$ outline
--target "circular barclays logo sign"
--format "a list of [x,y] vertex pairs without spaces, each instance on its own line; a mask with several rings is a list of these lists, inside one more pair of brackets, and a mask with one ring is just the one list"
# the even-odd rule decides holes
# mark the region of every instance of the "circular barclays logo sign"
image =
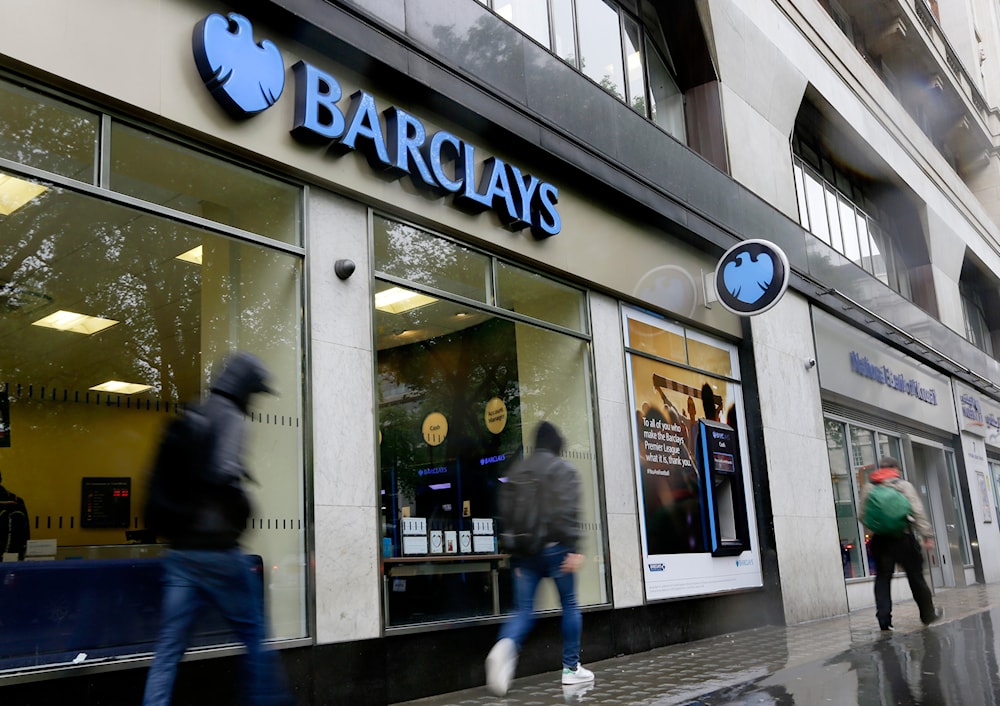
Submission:
[[715,273],[715,285],[719,301],[728,310],[738,315],[747,316],[765,312],[777,303],[787,289],[790,271],[787,257],[779,247],[767,240],[752,239],[743,241],[726,251],[718,263]]

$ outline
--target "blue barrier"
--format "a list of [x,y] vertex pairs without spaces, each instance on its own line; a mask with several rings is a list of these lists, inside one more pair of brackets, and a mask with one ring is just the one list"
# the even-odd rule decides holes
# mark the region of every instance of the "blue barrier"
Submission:
[[[0,563],[0,670],[71,662],[84,652],[87,662],[152,652],[159,627],[161,595],[161,558],[78,560]],[[215,610],[206,610],[198,624],[191,643],[192,647],[238,642],[224,619]],[[255,572],[263,579],[261,557],[255,556]]]

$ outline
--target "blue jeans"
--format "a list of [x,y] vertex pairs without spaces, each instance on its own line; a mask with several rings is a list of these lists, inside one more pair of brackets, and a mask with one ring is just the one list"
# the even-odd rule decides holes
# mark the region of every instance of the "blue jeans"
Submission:
[[203,608],[211,604],[218,608],[246,648],[243,690],[246,704],[292,704],[277,653],[264,648],[266,632],[263,605],[262,583],[252,570],[253,560],[238,549],[226,550],[168,550],[163,557],[163,594],[161,623],[154,659],[147,677],[143,706],[166,706],[170,704],[178,666],[188,644],[197,619]]
[[538,555],[513,560],[513,577],[515,612],[511,619],[502,626],[499,639],[511,638],[519,651],[535,620],[534,601],[537,588],[542,579],[548,577],[553,579],[558,591],[562,608],[563,665],[574,670],[579,663],[579,654],[582,630],[582,619],[575,593],[575,574],[562,572],[561,564],[569,552],[565,546],[558,544],[546,548]]

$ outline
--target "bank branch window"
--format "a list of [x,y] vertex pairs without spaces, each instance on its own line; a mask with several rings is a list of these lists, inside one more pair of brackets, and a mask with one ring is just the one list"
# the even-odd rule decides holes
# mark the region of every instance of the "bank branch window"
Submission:
[[[376,277],[374,310],[377,357],[378,432],[384,611],[387,628],[487,618],[512,611],[510,560],[498,547],[497,492],[511,466],[533,450],[535,428],[543,419],[555,424],[566,439],[564,457],[577,469],[582,483],[581,551],[587,559],[578,577],[578,601],[584,606],[608,603],[603,521],[600,509],[595,433],[591,349],[585,292],[410,225],[376,215],[373,230]],[[558,598],[551,586],[545,586],[537,605],[542,611],[559,607]]]
[[837,522],[839,532],[842,563],[845,579],[861,578],[875,575],[875,565],[870,549],[871,536],[860,521],[860,491],[870,472],[876,468],[878,460],[888,456],[904,462],[900,441],[898,437],[828,417],[825,421],[826,435]]
[[[162,431],[180,407],[207,394],[223,356],[236,348],[256,354],[271,371],[278,396],[256,397],[248,410],[246,463],[258,483],[248,487],[255,507],[243,539],[246,551],[257,559],[274,639],[307,637],[302,416],[301,253],[278,242],[227,237],[202,219],[187,221],[148,202],[140,209],[101,189],[78,190],[79,182],[53,170],[45,179],[11,169],[0,170],[0,203],[8,204],[0,219],[0,470],[3,486],[25,500],[31,537],[21,556],[7,553],[0,564],[0,672],[82,662],[96,664],[152,652],[159,623],[161,545],[143,523],[147,476]],[[238,643],[221,618],[209,617],[194,636],[193,649]],[[83,154],[94,136],[83,129],[84,121],[70,120],[58,137],[67,142],[78,141]],[[177,173],[200,168],[203,156],[187,148],[173,154]],[[12,201],[6,188],[11,181],[32,186],[29,198]],[[47,97],[36,109],[62,116],[80,113],[69,105],[59,111]],[[280,185],[291,210],[298,209],[299,191]],[[47,138],[37,144],[43,150],[53,141]],[[0,116],[10,107],[0,101]]]
[[623,321],[632,404],[636,476],[646,597],[651,600],[699,595],[757,587],[763,584],[757,545],[737,352],[734,345],[645,312],[625,307]]

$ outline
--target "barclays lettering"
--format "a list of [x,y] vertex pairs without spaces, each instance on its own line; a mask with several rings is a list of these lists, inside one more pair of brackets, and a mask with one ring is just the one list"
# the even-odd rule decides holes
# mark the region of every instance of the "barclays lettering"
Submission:
[[[442,129],[429,136],[420,119],[392,105],[380,112],[373,95],[361,89],[349,96],[346,112],[341,109],[342,89],[335,77],[302,60],[292,66],[295,82],[295,112],[291,134],[298,140],[331,145],[332,153],[362,152],[372,167],[396,179],[408,174],[415,184],[439,195],[452,195],[455,206],[473,214],[492,209],[505,227],[514,232],[528,228],[538,240],[558,234],[563,226],[557,208],[558,188],[492,155],[482,160],[479,181],[475,176],[480,163],[475,146]],[[268,40],[255,44],[252,25],[246,18],[232,12],[228,17],[213,13],[196,25],[193,40],[194,60],[203,82],[222,107],[234,118],[247,119],[272,106],[281,95],[284,81],[284,64],[279,49]]]
[[893,372],[888,366],[874,364],[870,362],[868,358],[863,356],[852,350],[850,356],[851,370],[857,374],[883,384],[892,389],[905,393],[931,405],[937,405],[936,391],[925,387],[917,380],[913,378],[907,379],[905,375]]

